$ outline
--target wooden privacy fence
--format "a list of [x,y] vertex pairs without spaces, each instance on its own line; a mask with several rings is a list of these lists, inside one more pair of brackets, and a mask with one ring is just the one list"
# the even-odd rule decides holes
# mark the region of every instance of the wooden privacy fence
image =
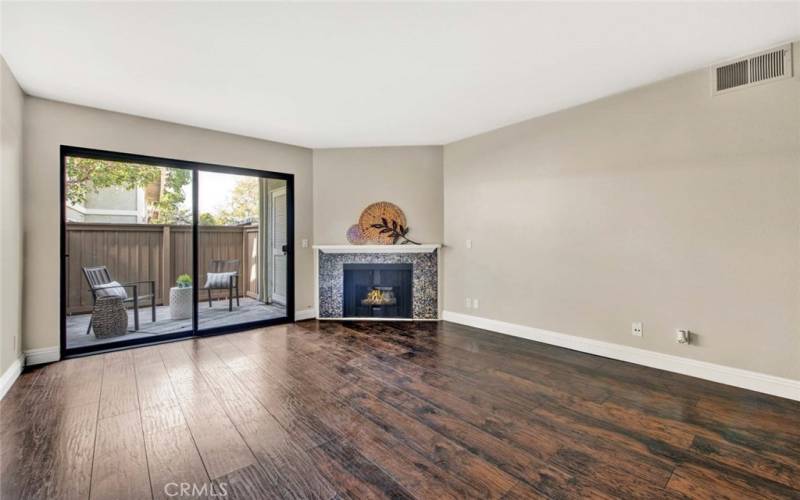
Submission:
[[[66,227],[67,263],[67,310],[69,314],[91,312],[92,299],[82,272],[82,267],[107,266],[113,279],[121,283],[137,281],[156,280],[156,304],[167,304],[169,300],[169,291],[180,274],[192,274],[192,227],[183,225],[68,223]],[[257,259],[258,225],[242,226],[199,226],[198,254],[198,277],[194,279],[195,285],[203,287],[209,261],[219,259],[239,259],[241,263],[240,273],[241,279],[240,294],[258,298]],[[226,291],[214,290],[211,297],[218,298],[226,297]],[[205,290],[199,290],[201,300],[207,296]]]

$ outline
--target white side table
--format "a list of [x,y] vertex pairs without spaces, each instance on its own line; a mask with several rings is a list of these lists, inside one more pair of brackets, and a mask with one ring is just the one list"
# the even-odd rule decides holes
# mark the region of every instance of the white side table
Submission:
[[170,296],[169,309],[171,320],[184,319],[191,318],[192,312],[193,288],[189,287],[179,288],[181,287],[172,287],[170,290]]

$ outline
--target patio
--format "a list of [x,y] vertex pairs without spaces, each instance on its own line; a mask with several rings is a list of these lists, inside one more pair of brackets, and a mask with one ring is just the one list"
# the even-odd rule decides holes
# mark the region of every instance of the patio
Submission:
[[[71,223],[66,224],[68,255],[67,264],[67,289],[66,348],[71,349],[134,339],[149,338],[156,340],[161,335],[191,331],[191,319],[172,320],[169,311],[170,288],[174,287],[177,276],[192,273],[192,226],[183,225],[98,223]],[[260,299],[258,244],[259,227],[257,223],[237,226],[203,226],[199,232],[198,261],[198,281],[205,284],[207,272],[218,272],[210,267],[215,260],[237,261],[240,280],[240,307],[235,304],[232,312],[228,310],[228,290],[212,289],[213,307],[208,307],[205,290],[200,290],[198,329],[206,329],[270,319],[286,317],[285,307],[277,304],[267,304]],[[97,338],[93,330],[86,334],[94,302],[83,268],[95,266],[107,266],[111,280],[123,283],[153,280],[155,286],[152,292],[147,284],[139,284],[138,296],[155,293],[156,321],[151,323],[150,299],[144,299],[139,305],[139,329],[134,331],[133,309],[128,309],[128,334],[105,338]]]
[[[156,322],[151,322],[150,307],[140,308],[140,329],[135,332],[131,331],[125,335],[100,339],[96,338],[93,331],[87,335],[86,331],[91,314],[73,314],[67,316],[67,348],[75,348],[112,342],[149,337],[156,341],[159,335],[191,330],[191,319],[174,320],[170,318],[169,306],[156,306]],[[240,301],[240,306],[236,307],[235,302],[233,312],[228,312],[228,300],[213,300],[213,307],[209,308],[207,302],[199,302],[199,329],[205,329],[269,319],[285,317],[287,312],[284,306],[276,304],[266,304],[253,298],[243,297]],[[133,311],[129,308],[128,313],[129,331],[133,328]]]

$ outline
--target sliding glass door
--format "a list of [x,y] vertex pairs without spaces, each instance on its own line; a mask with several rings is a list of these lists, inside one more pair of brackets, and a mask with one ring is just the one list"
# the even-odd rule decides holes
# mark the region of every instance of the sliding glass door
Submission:
[[62,146],[62,208],[61,343],[64,356],[203,334],[220,333],[292,320],[292,175]]
[[199,217],[198,260],[200,294],[198,308],[198,330],[202,332],[269,319],[285,319],[287,315],[286,284],[287,276],[287,227],[286,180],[236,173],[200,170],[198,174],[199,193],[198,198]]

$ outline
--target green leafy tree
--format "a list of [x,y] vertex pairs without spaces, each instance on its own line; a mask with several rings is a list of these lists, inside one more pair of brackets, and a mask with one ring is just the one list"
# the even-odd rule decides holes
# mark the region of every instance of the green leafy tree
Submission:
[[73,204],[84,204],[89,192],[96,192],[101,189],[112,187],[120,187],[127,190],[131,190],[144,187],[159,180],[161,176],[161,171],[159,167],[129,163],[107,161],[77,157],[66,157],[67,178],[66,183],[66,192],[68,201]]
[[202,225],[223,225],[216,216],[210,213],[206,212],[202,212],[199,216],[199,224]]
[[191,171],[183,169],[171,169],[160,167],[161,171],[160,178],[161,184],[159,199],[151,203],[151,212],[147,222],[155,224],[187,224],[191,223],[191,213],[189,209],[181,208],[186,198],[182,188],[191,182]]
[[[78,157],[66,157],[67,176],[66,185],[67,200],[73,204],[85,204],[88,193],[111,187],[117,187],[127,190],[141,188],[146,189],[146,200],[149,209],[147,222],[153,224],[182,224],[191,223],[191,212],[182,207],[186,197],[182,189],[191,182],[191,171],[187,170],[114,161],[109,161]],[[158,189],[151,189],[154,185]]]
[[218,225],[232,225],[239,224],[247,220],[257,220],[258,214],[259,179],[254,177],[248,177],[239,181],[234,187],[232,191],[229,206],[219,210],[215,218]]

